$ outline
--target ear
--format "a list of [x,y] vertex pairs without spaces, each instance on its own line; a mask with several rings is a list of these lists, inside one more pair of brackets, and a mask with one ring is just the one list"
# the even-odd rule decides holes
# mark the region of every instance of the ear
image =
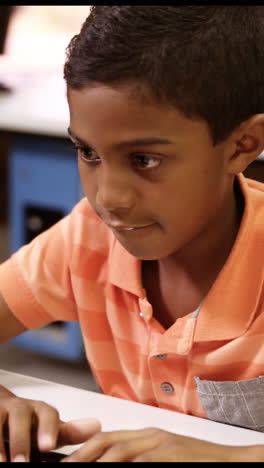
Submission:
[[229,153],[230,155],[228,159],[228,172],[234,175],[244,171],[251,162],[255,160],[264,148],[264,114],[257,114],[242,123],[238,128],[234,130],[230,136],[231,150]]

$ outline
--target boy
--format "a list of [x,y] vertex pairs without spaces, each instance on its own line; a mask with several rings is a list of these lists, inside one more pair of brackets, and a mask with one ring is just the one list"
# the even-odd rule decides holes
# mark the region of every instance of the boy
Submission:
[[[70,113],[69,135],[78,152],[78,166],[86,198],[79,203],[68,216],[20,250],[0,267],[2,342],[30,328],[36,328],[57,320],[80,320],[88,360],[102,391],[111,395],[219,421],[262,431],[264,427],[263,356],[263,328],[264,324],[263,283],[264,184],[244,178],[243,171],[264,149],[264,93],[263,89],[264,39],[264,11],[262,6],[99,6],[93,8],[80,33],[71,40],[64,69]],[[61,422],[55,410],[39,402],[19,399],[3,388],[1,392],[1,421],[9,430],[12,460],[28,459],[31,432],[34,428],[40,450],[50,450],[61,444],[85,442],[81,449],[66,459],[73,461],[264,461],[264,446],[228,447],[179,436],[153,428],[136,431],[101,432],[98,421]]]

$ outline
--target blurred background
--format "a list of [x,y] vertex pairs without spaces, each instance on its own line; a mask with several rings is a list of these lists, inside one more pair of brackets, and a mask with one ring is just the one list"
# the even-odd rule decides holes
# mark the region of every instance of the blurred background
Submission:
[[7,6],[2,6],[3,16],[5,15],[4,11],[7,7],[8,13],[12,15],[8,25],[8,32],[5,44],[5,54],[10,58],[21,64],[34,67],[38,64],[41,67],[62,64],[64,63],[65,49],[69,42],[72,36],[78,33],[83,22],[89,14],[90,6]]
[[[0,262],[4,261],[14,251],[67,214],[83,195],[78,175],[75,152],[70,148],[67,132],[69,118],[63,76],[63,66],[65,58],[65,50],[71,38],[79,32],[82,24],[90,12],[90,6],[16,6],[0,5]],[[72,323],[58,322],[35,332],[28,332],[6,344],[0,345],[0,368],[46,379],[90,390],[100,391],[92,376],[84,355],[81,336],[78,324]],[[264,154],[250,165],[244,175],[264,182]]]
[[[89,14],[90,6],[18,6],[0,5],[0,262],[4,261],[9,255],[66,214],[82,196],[77,170],[74,152],[70,149],[67,136],[68,113],[63,76],[63,65],[65,58],[65,50],[71,38],[78,33],[83,22]],[[85,358],[78,324],[58,322],[37,332],[27,333],[18,338],[0,346],[0,368],[12,371],[95,391],[100,391],[91,374],[89,366]]]

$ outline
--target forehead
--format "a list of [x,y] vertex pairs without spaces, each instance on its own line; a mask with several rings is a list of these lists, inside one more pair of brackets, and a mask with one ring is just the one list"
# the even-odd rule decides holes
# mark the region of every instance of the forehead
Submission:
[[203,121],[188,118],[181,112],[172,106],[158,102],[150,92],[143,93],[136,87],[132,86],[121,86],[115,87],[98,84],[93,84],[80,89],[74,89],[68,88],[67,94],[70,112],[70,124],[71,130],[77,135],[89,138],[97,136],[99,131],[102,139],[107,137],[116,139],[121,138],[129,138],[152,136],[163,138],[189,138],[191,133],[193,138],[200,135],[205,134],[208,138],[209,130],[208,125]]
[[82,112],[83,113],[89,112],[91,108],[96,108],[97,110],[95,117],[99,115],[107,114],[111,112],[113,114],[124,113],[129,116],[132,112],[134,114],[141,113],[152,113],[166,115],[174,113],[176,109],[172,106],[163,104],[157,101],[151,91],[146,88],[143,89],[142,86],[130,85],[126,85],[110,86],[98,83],[94,83],[79,89],[67,88],[67,94],[70,110],[73,114]]

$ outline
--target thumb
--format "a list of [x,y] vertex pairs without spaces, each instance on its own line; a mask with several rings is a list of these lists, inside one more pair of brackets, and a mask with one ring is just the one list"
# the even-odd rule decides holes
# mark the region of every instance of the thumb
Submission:
[[58,442],[57,447],[60,447],[64,445],[72,445],[82,443],[88,440],[93,435],[101,430],[101,423],[95,418],[82,418],[82,419],[67,421],[69,422],[61,422],[61,425],[58,436]]

